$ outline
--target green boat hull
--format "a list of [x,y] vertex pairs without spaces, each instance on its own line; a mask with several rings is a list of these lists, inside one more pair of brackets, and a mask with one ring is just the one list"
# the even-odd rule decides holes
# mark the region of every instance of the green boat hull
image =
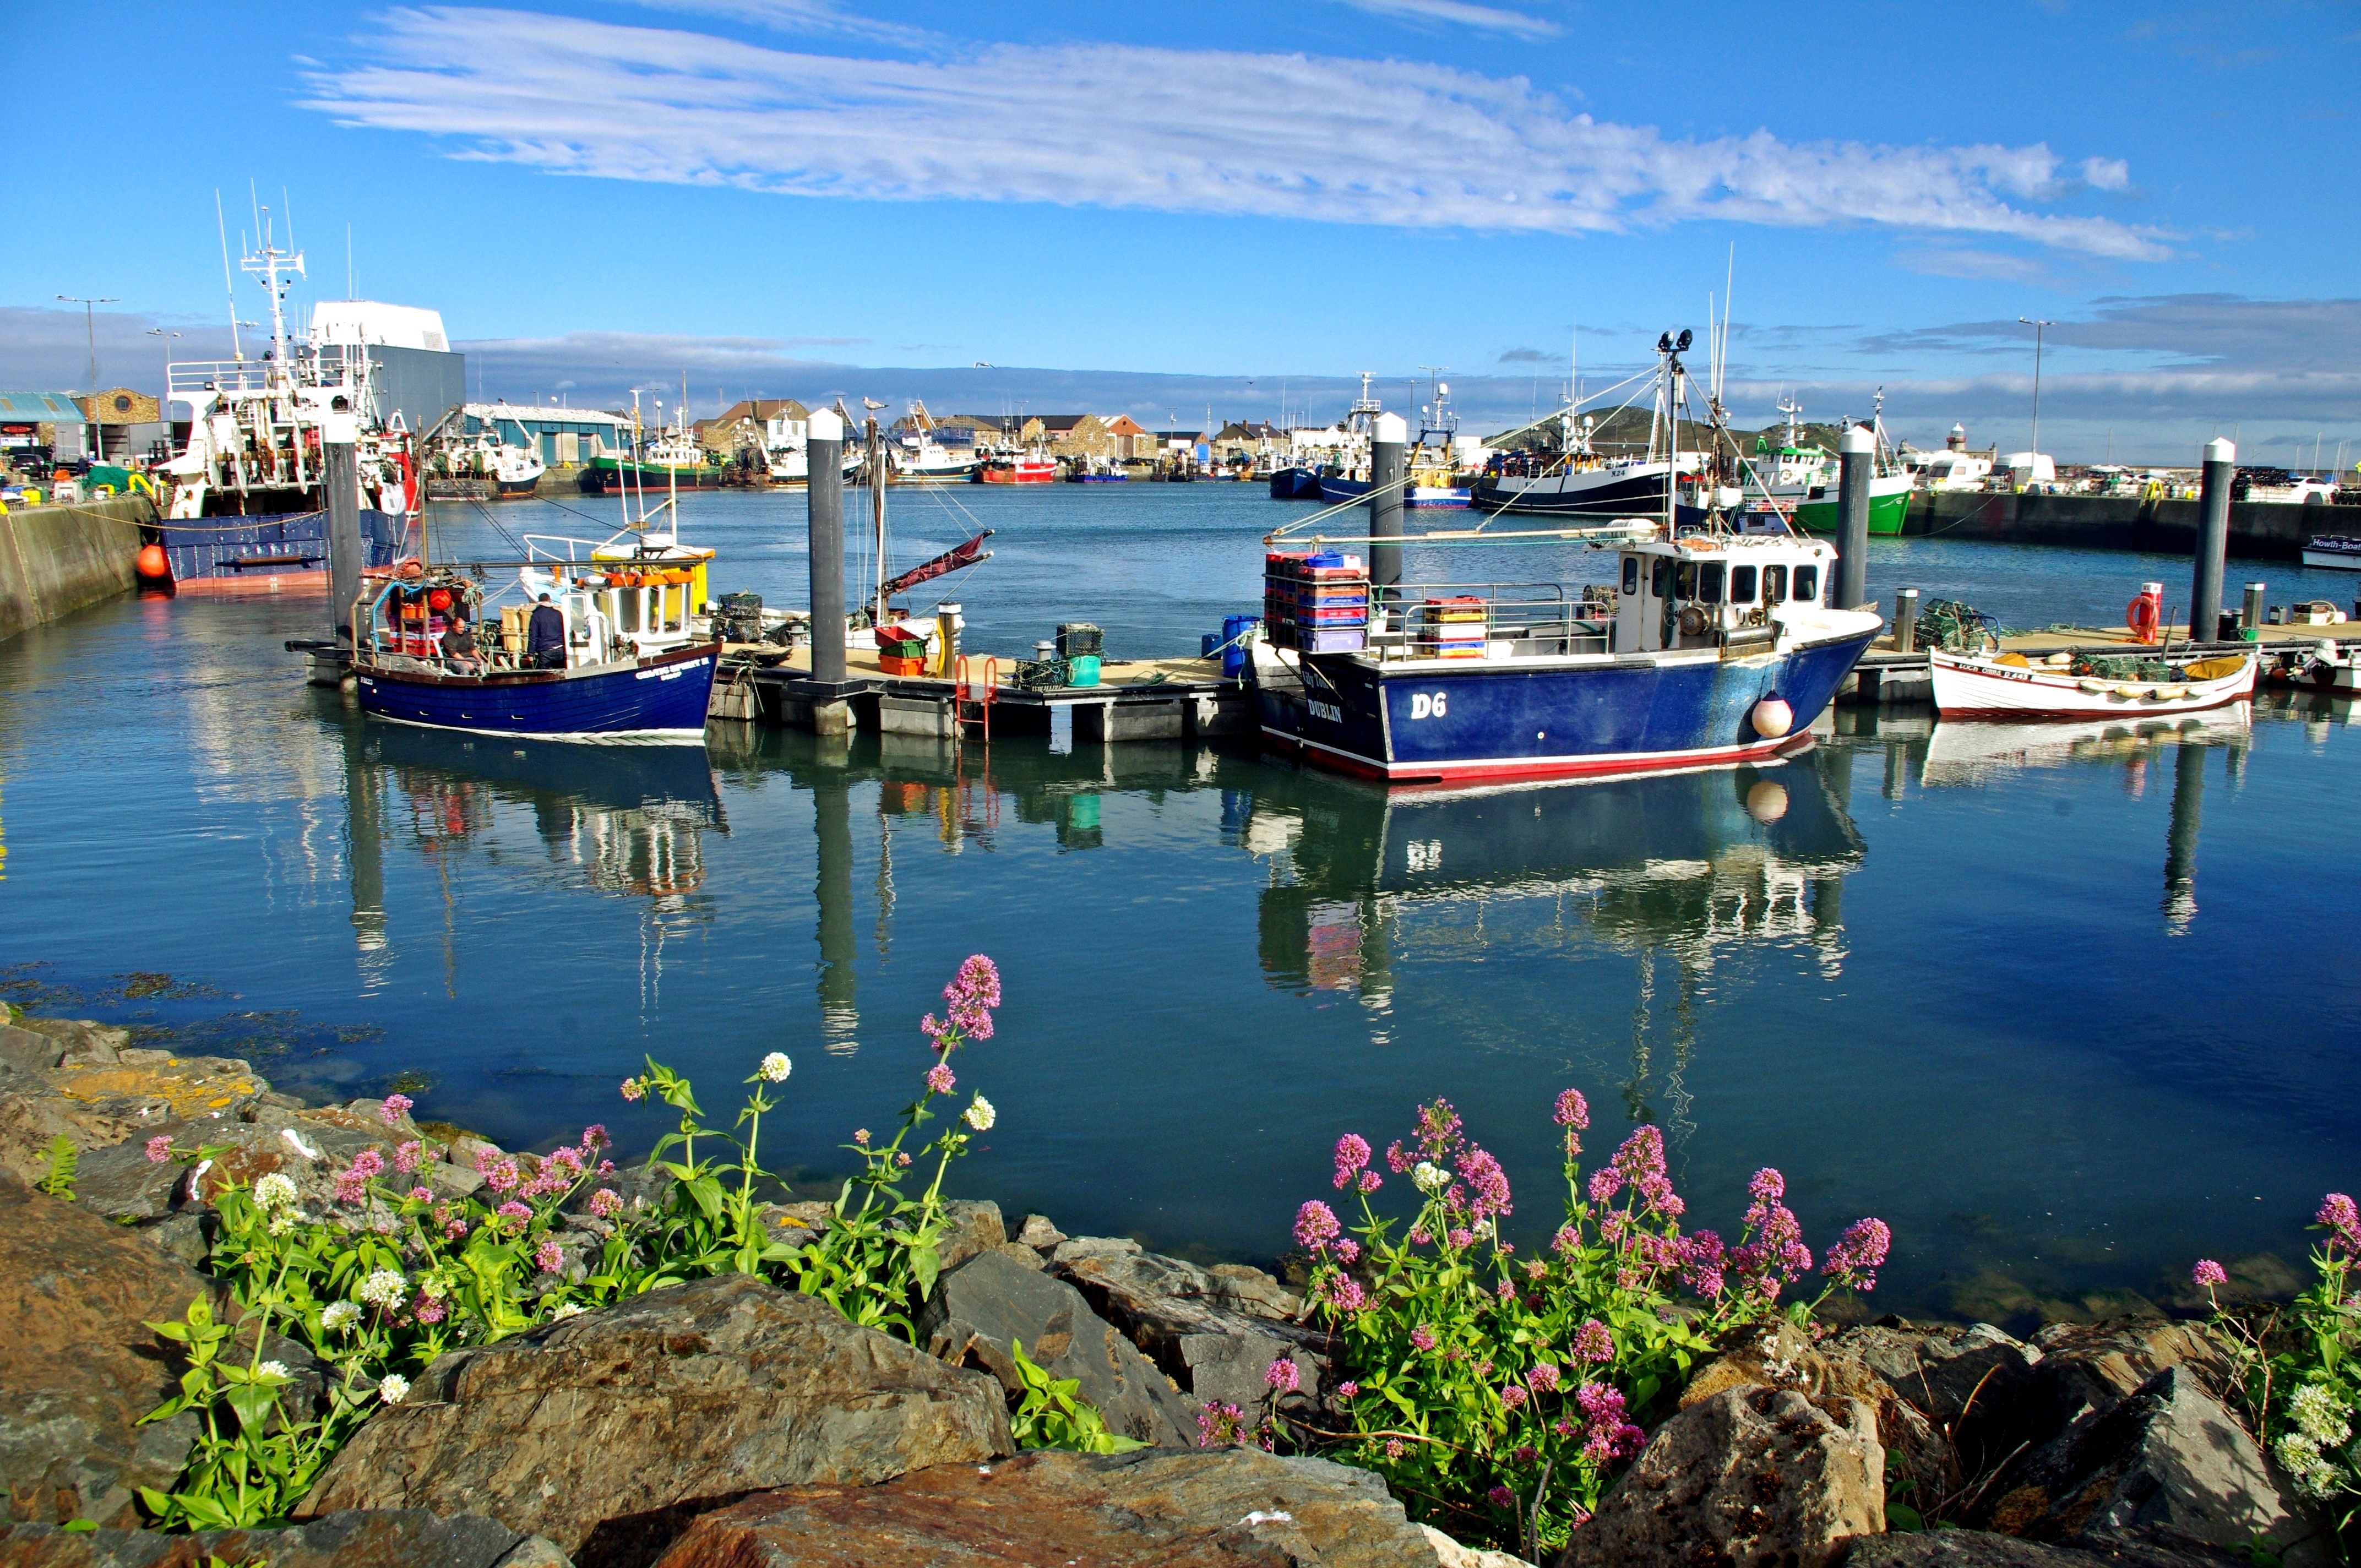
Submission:
[[[1872,494],[1867,532],[1872,536],[1901,536],[1913,492],[1905,487],[1885,495]],[[1839,527],[1839,505],[1834,499],[1798,502],[1794,511],[1797,526],[1811,533],[1835,536]]]

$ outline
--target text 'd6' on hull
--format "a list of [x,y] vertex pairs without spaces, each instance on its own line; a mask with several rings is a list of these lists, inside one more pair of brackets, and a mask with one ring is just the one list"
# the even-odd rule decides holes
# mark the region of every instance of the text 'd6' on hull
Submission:
[[[1469,784],[1723,766],[1771,757],[1806,744],[1806,733],[1865,648],[1872,627],[1854,636],[1749,656],[1636,657],[1579,665],[1477,660],[1379,664],[1355,655],[1307,655],[1301,660],[1301,687],[1268,682],[1257,686],[1264,736],[1300,749],[1317,764],[1398,784]],[[1757,705],[1773,696],[1787,705],[1791,718],[1780,734],[1765,737],[1754,725]]]

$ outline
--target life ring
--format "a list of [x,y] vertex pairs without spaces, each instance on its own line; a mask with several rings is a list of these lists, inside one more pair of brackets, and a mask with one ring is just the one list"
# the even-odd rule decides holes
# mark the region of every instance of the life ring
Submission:
[[2126,624],[2141,642],[2154,641],[2158,618],[2158,609],[2154,601],[2144,594],[2135,598],[2126,607]]

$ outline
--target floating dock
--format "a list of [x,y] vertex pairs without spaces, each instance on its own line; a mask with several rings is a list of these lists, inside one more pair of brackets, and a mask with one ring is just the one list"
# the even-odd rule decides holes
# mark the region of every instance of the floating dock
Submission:
[[821,729],[817,710],[835,703],[847,704],[858,727],[885,733],[946,738],[992,736],[1049,736],[1060,710],[1069,715],[1076,742],[1175,741],[1256,732],[1253,698],[1239,679],[1222,677],[1220,659],[1181,658],[1104,662],[1096,685],[1035,687],[1014,685],[1016,661],[977,653],[961,657],[966,680],[884,674],[875,650],[846,650],[846,680],[840,688],[812,680],[807,647],[785,653],[766,645],[731,645],[725,648],[725,673],[734,658],[765,661],[723,681],[752,691],[751,711],[732,715],[778,725]]

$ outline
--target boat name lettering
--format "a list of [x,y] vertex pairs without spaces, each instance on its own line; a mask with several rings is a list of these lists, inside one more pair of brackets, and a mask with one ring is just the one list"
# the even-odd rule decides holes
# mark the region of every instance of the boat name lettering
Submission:
[[1341,725],[1344,719],[1341,709],[1337,705],[1314,699],[1308,699],[1306,705],[1308,711],[1312,717]]
[[1447,717],[1446,702],[1448,694],[1443,692],[1430,693],[1412,693],[1411,703],[1410,716],[1414,721],[1433,717]]

